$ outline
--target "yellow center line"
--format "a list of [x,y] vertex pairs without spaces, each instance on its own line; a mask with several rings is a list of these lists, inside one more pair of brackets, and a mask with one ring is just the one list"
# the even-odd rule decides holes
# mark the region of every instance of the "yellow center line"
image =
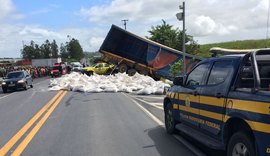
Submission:
[[42,126],[46,121],[48,118],[52,113],[64,97],[65,96],[67,92],[65,91],[57,100],[52,106],[46,113],[42,118],[31,131],[20,144],[15,150],[12,154],[11,156],[16,156],[20,155],[30,142]]
[[45,105],[38,113],[29,120],[29,122],[28,122],[13,136],[0,150],[0,156],[4,156],[14,145],[26,132],[40,117],[53,103],[63,92],[64,91],[61,91],[59,92],[46,104]]

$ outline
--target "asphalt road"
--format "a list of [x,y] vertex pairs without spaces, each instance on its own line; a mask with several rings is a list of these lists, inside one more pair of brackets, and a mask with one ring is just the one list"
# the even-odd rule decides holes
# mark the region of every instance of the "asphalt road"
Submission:
[[[0,93],[0,155],[17,155],[38,156],[36,155],[46,156],[50,155],[65,156],[73,155],[80,156],[90,155],[97,156],[125,156],[140,155],[155,156],[159,155],[164,156],[170,156],[181,155],[186,156],[195,155],[196,149],[188,147],[189,145],[184,142],[179,141],[179,137],[167,135],[161,123],[154,120],[140,107],[147,108],[132,100],[134,95],[128,95],[121,93],[84,93],[61,91],[48,91],[48,80],[40,79],[42,80],[35,80],[34,88],[26,91],[19,91],[6,94]],[[162,111],[157,109],[157,118],[162,120]]]

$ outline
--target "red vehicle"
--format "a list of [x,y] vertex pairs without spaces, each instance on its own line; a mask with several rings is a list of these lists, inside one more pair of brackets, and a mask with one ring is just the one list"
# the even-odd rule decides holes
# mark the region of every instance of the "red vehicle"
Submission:
[[58,77],[59,75],[59,77],[66,74],[66,70],[65,65],[60,63],[56,63],[52,68],[51,73],[51,77]]

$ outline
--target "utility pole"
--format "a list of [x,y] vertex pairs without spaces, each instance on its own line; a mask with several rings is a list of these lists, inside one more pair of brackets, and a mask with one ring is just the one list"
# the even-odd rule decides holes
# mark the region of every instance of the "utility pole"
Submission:
[[185,39],[185,35],[186,37],[185,32],[185,2],[183,2],[183,4],[179,6],[179,9],[183,11],[181,12],[176,14],[176,16],[179,21],[183,21],[183,25],[182,36],[182,44],[183,60],[183,71],[182,69],[184,76],[186,73],[186,54]]
[[128,20],[129,19],[125,19],[121,21],[124,23],[124,27],[126,31],[126,27]]
[[269,19],[270,5],[270,0],[268,2],[268,9],[267,20],[267,24],[266,37],[266,41],[269,37],[268,33],[269,25]]

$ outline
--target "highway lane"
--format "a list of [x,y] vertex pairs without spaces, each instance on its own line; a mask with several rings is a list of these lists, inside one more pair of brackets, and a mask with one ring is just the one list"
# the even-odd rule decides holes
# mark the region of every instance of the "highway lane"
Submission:
[[[33,79],[33,84],[36,85],[36,84],[39,85],[41,83],[46,83],[48,82],[44,80],[47,80],[51,77],[43,77],[41,78]],[[7,93],[3,93],[1,85],[0,86],[0,100],[4,98],[5,97],[10,96],[10,94],[12,94],[16,92],[17,91],[10,91]],[[22,91],[24,90],[20,90],[18,91]]]
[[[159,125],[150,118],[135,104],[128,97],[121,93],[81,93],[67,92],[67,94],[61,93],[56,97],[57,92],[51,92],[47,91],[47,85],[48,79],[33,88],[26,91],[16,92],[10,96],[0,99],[0,146],[3,147],[16,134],[20,131],[22,127],[46,105],[54,97],[56,100],[44,113],[23,135],[8,151],[7,156],[21,149],[22,155],[45,155],[43,156],[52,155],[100,155],[104,156],[108,155],[112,156],[117,155],[159,155],[163,156],[178,155],[186,155],[184,156],[194,155],[194,153],[172,136],[166,134],[164,128]],[[32,133],[35,129],[37,133]],[[46,114],[50,112],[53,114]]]

